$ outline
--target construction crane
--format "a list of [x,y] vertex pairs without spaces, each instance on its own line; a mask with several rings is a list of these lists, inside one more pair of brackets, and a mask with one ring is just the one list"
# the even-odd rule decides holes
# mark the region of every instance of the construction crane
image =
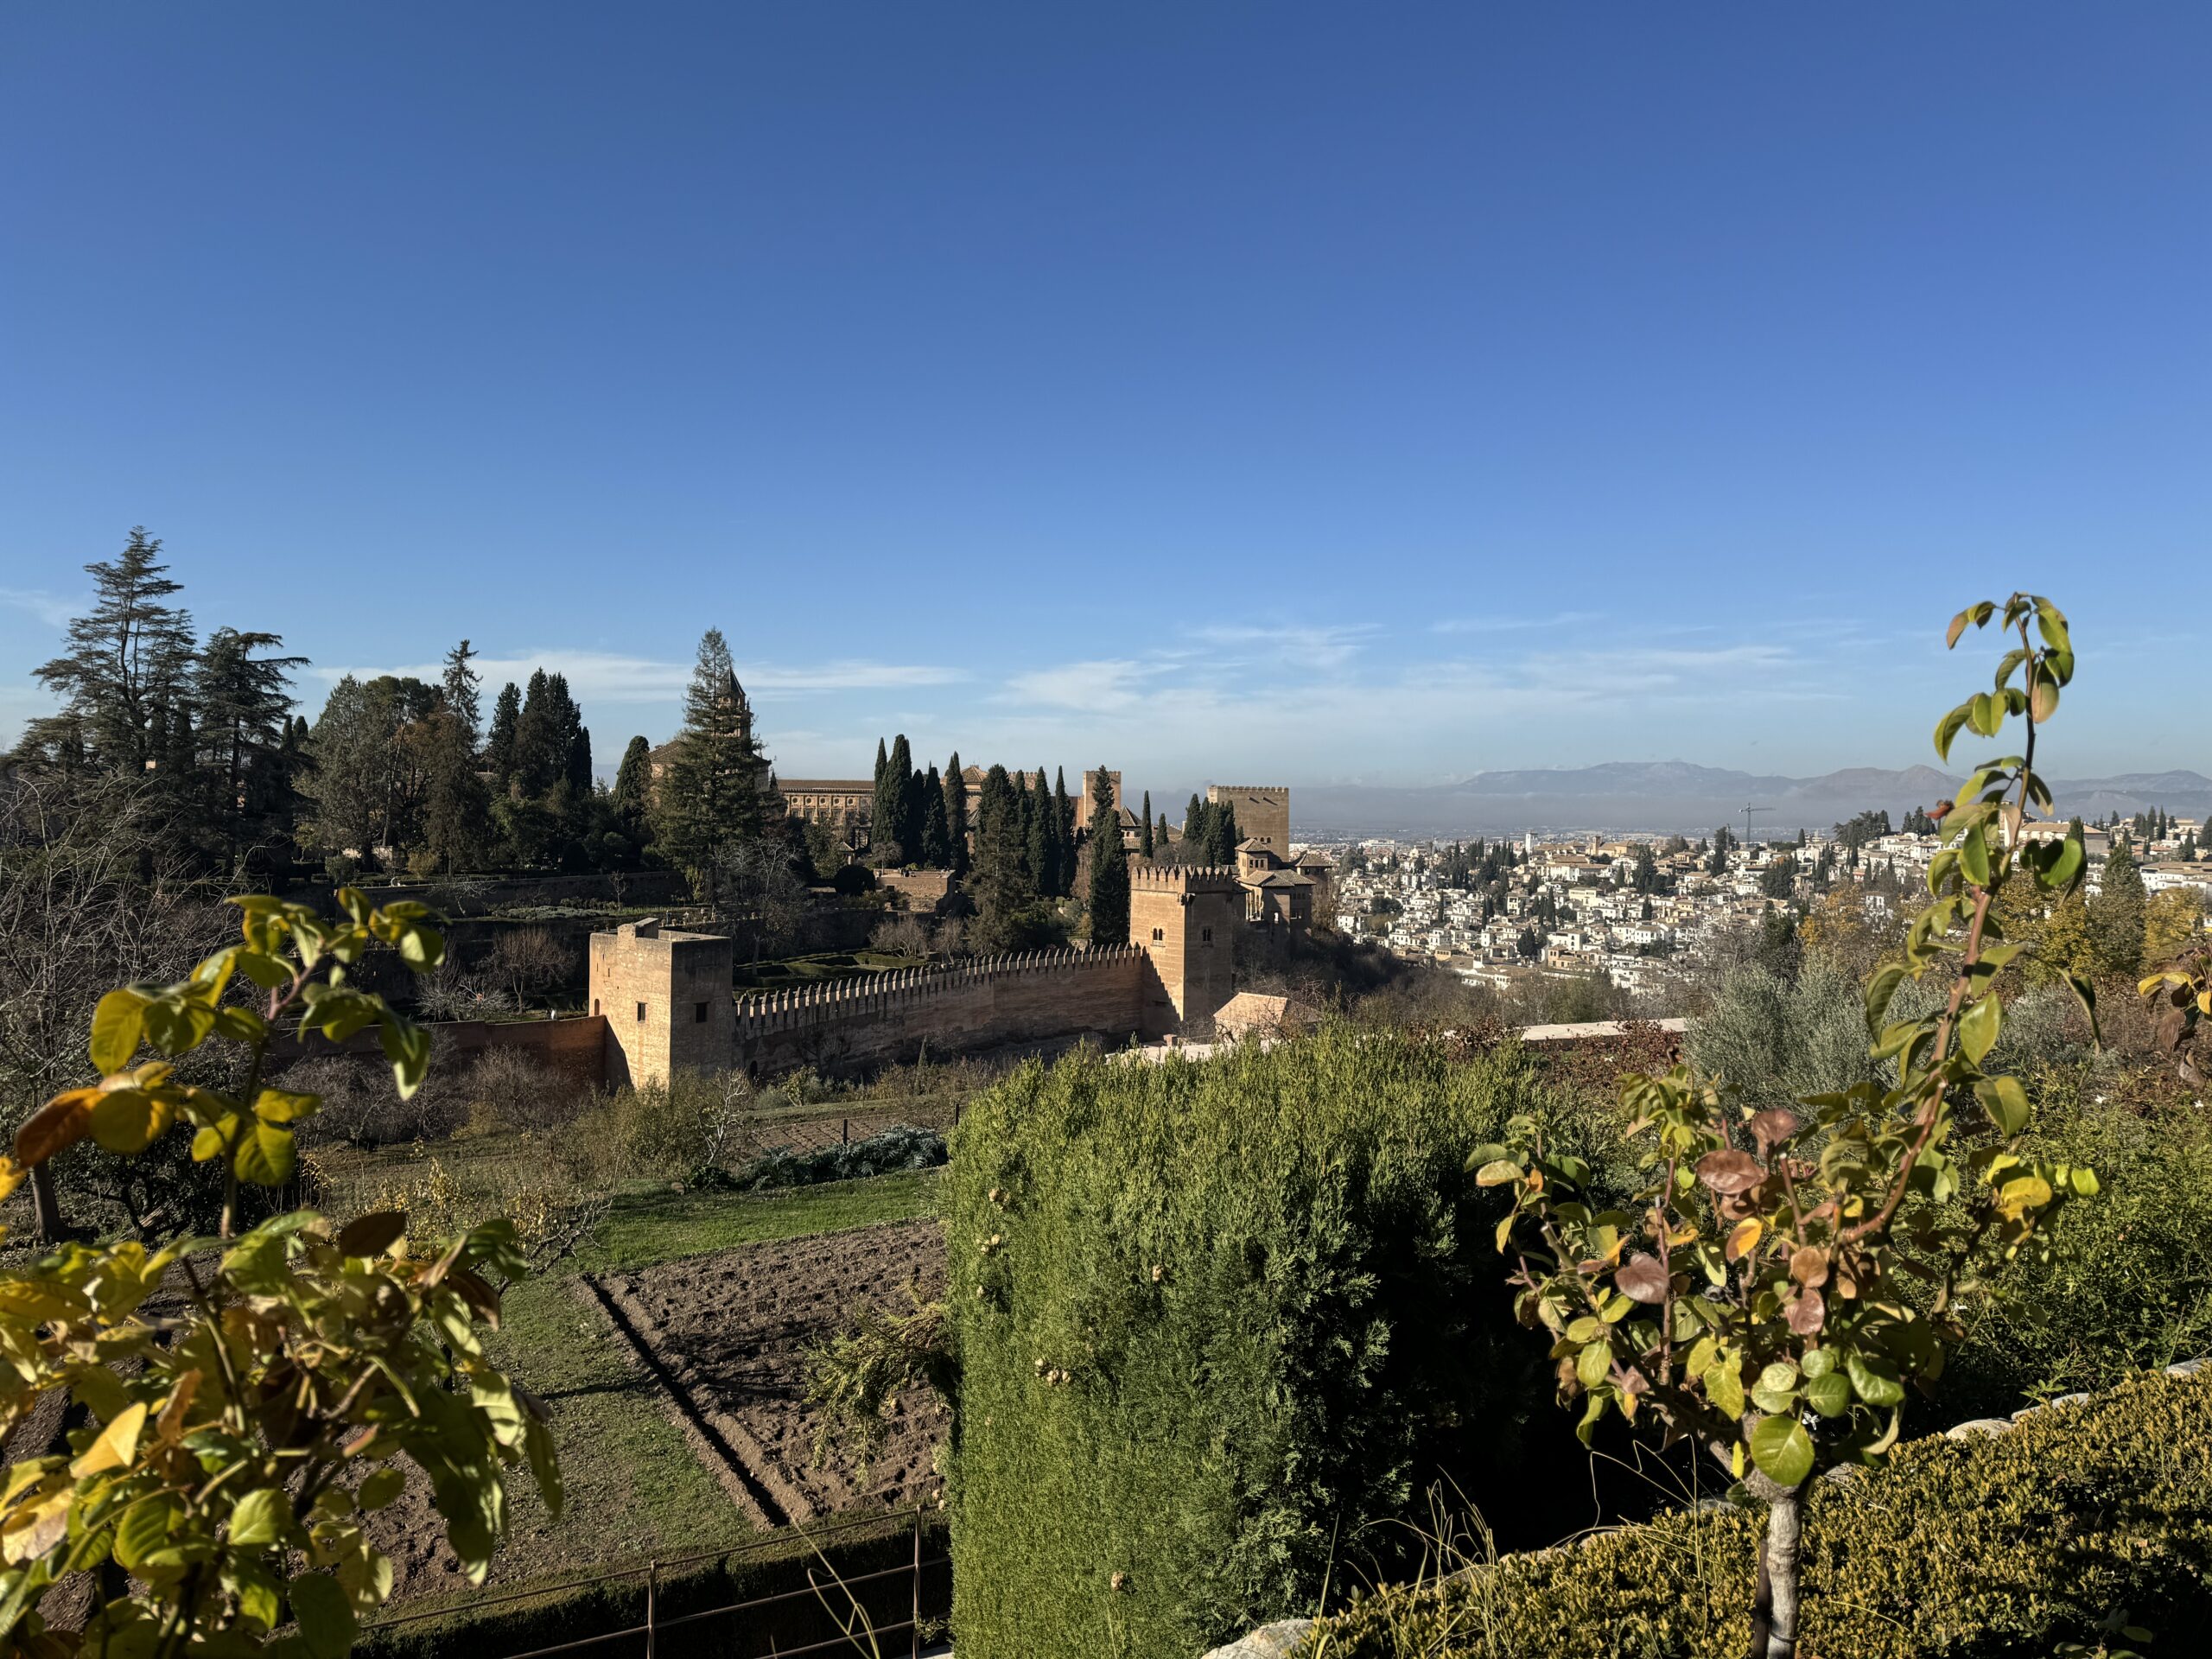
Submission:
[[1746,827],[1745,842],[1747,849],[1751,843],[1752,829],[1751,820],[1753,813],[1768,813],[1773,810],[1759,806],[1746,804],[1742,810],[1745,819]]

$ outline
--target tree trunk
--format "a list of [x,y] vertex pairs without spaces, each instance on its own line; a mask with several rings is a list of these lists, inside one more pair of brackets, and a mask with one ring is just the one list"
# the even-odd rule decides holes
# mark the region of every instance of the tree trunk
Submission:
[[1761,1551],[1752,1614],[1752,1641],[1747,1659],[1796,1659],[1799,1604],[1799,1565],[1804,1487],[1783,1488],[1754,1471],[1745,1484],[1754,1495],[1765,1497],[1769,1504],[1767,1525]]
[[42,1162],[32,1166],[30,1176],[35,1224],[41,1242],[50,1244],[62,1242],[67,1231],[49,1163]]

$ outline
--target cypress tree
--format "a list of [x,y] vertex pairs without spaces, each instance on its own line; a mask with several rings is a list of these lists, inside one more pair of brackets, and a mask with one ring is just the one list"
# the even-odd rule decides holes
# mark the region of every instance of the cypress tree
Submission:
[[519,689],[511,681],[505,684],[495,701],[494,710],[485,747],[485,760],[495,792],[502,797],[510,793],[514,779],[521,703]]
[[957,876],[964,875],[970,867],[969,819],[966,784],[959,755],[956,750],[950,757],[943,782],[944,803],[950,858],[947,868]]
[[1057,830],[1056,842],[1059,861],[1055,874],[1054,892],[1063,897],[1073,895],[1077,868],[1076,807],[1065,787],[1064,768],[1055,768],[1053,803]]
[[1035,775],[1034,801],[1027,841],[1032,878],[1039,897],[1050,900],[1059,893],[1059,873],[1062,862],[1058,831],[1058,816],[1056,805],[1046,790],[1044,768],[1040,766]]
[[1141,852],[1148,861],[1155,856],[1156,848],[1148,789],[1143,792],[1141,815]]
[[1203,824],[1203,805],[1198,795],[1193,791],[1189,799],[1183,827],[1183,836],[1186,842],[1196,843],[1200,841]]
[[1090,869],[1089,897],[1090,944],[1095,947],[1128,944],[1129,922],[1129,874],[1118,817],[1112,806],[1110,779],[1103,766],[1096,775],[1094,810],[1090,826]]
[[892,773],[885,740],[880,737],[874,768],[870,819],[870,849],[872,859],[880,865],[896,860],[895,825],[898,814],[897,797],[891,786]]
[[1171,835],[1167,817],[1163,811],[1159,817],[1155,831],[1155,846],[1163,856],[1169,849],[1171,844]]
[[1038,804],[1032,792],[1027,773],[1011,774],[1010,785],[1014,791],[1014,821],[1010,833],[1027,888],[1032,896],[1040,895],[1043,888],[1033,855],[1033,844],[1037,830]]
[[904,850],[906,862],[924,867],[930,862],[926,849],[927,803],[935,769],[931,766],[927,773],[919,769],[909,770],[901,810],[906,833]]
[[643,735],[633,736],[628,742],[619,766],[610,798],[616,811],[633,836],[644,824],[647,815],[652,791],[650,745]]
[[934,762],[927,769],[923,783],[923,861],[932,868],[950,869],[951,861],[946,791]]
[[974,893],[978,907],[975,935],[979,951],[997,952],[1018,948],[1027,936],[1027,910],[1033,899],[1025,868],[1020,795],[1004,766],[995,765],[985,776],[978,792],[975,818]]
[[886,810],[880,832],[885,865],[903,864],[912,861],[918,826],[912,822],[908,812],[913,800],[910,780],[912,769],[911,750],[904,733],[894,735],[876,796]]

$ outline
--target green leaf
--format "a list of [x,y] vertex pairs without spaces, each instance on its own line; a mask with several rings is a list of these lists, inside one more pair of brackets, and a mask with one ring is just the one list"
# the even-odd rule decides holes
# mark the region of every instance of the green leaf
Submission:
[[266,1123],[286,1124],[315,1115],[320,1109],[321,1096],[308,1093],[300,1093],[264,1087],[254,1103],[255,1114]]
[[116,1523],[113,1548],[116,1560],[134,1573],[142,1570],[147,1556],[167,1545],[180,1510],[168,1497],[158,1494],[140,1499],[124,1510]]
[[430,1048],[430,1033],[387,1009],[383,1012],[379,1035],[382,1046],[393,1068],[397,1090],[403,1100],[410,1098],[420,1086],[427,1068]]
[[1845,1355],[1846,1370],[1859,1397],[1878,1408],[1899,1405],[1905,1396],[1896,1363],[1881,1354],[1865,1354],[1853,1349]]
[[1594,1389],[1605,1381],[1612,1360],[1611,1343],[1600,1341],[1586,1344],[1576,1357],[1575,1369],[1577,1376],[1586,1389]]
[[1726,1357],[1707,1370],[1701,1380],[1707,1398],[1715,1408],[1732,1419],[1740,1417],[1745,1408],[1745,1397],[1738,1370],[1738,1362],[1732,1357]]
[[1802,1484],[1811,1474],[1815,1459],[1813,1444],[1802,1426],[1792,1416],[1778,1415],[1764,1418],[1753,1428],[1750,1439],[1751,1457],[1758,1468],[1779,1485],[1792,1489]]
[[1993,1123],[2007,1136],[2018,1135],[2026,1127],[2030,1115],[2030,1105],[2022,1085],[2012,1077],[2001,1077],[1976,1082],[1974,1092]]
[[1987,887],[1990,884],[1992,871],[1987,842],[1980,825],[1975,825],[1967,830],[1960,845],[1961,865],[1968,881],[1978,887]]
[[1823,1417],[1833,1418],[1841,1414],[1850,1405],[1852,1392],[1847,1378],[1841,1373],[1830,1371],[1809,1380],[1804,1389],[1805,1402]]
[[2001,1028],[2002,1013],[1997,996],[1992,993],[1980,998],[1969,1007],[1960,1021],[1959,1033],[1961,1046],[1972,1062],[1978,1065],[1993,1046]]
[[89,1047],[91,1061],[104,1077],[126,1068],[140,1044],[148,999],[137,991],[126,988],[108,991],[98,1003],[91,1024]]
[[141,1154],[174,1122],[175,1106],[138,1088],[122,1088],[105,1090],[94,1101],[88,1118],[92,1137],[105,1149],[127,1155]]
[[386,1507],[401,1495],[405,1484],[405,1477],[402,1469],[387,1465],[374,1471],[361,1482],[357,1496],[359,1507],[365,1511],[373,1511]]
[[1878,1031],[1884,1016],[1905,976],[1905,969],[1901,964],[1891,963],[1880,968],[1869,980],[1865,999],[1866,1025],[1870,1033]]
[[1467,1155],[1464,1167],[1472,1171],[1502,1160],[1510,1160],[1512,1148],[1500,1143],[1486,1143],[1478,1147]]
[[246,1492],[232,1508],[228,1538],[233,1546],[251,1547],[274,1544],[283,1537],[291,1517],[290,1506],[281,1489],[263,1486]]
[[1962,703],[1945,715],[1936,729],[1934,745],[1940,758],[1947,760],[1953,744],[1959,731],[1965,724],[1969,714],[1969,705]]
[[2048,890],[2056,890],[2070,887],[2082,874],[2087,859],[2082,842],[2069,835],[2057,843],[2057,849],[2050,865],[2037,874],[2038,884]]
[[234,1157],[234,1168],[240,1179],[256,1185],[277,1186],[289,1179],[295,1164],[295,1141],[290,1128],[256,1120],[250,1123],[240,1138]]
[[1478,1186],[1492,1186],[1519,1181],[1523,1173],[1519,1165],[1507,1159],[1499,1159],[1485,1164],[1477,1173],[1476,1180]]
[[346,1591],[332,1575],[311,1572],[292,1580],[289,1588],[291,1608],[313,1659],[346,1659],[357,1634],[357,1621]]

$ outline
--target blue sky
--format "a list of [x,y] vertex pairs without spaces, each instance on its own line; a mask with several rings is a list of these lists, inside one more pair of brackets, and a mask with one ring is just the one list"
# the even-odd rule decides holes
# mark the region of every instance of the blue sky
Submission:
[[700,629],[725,629],[785,775],[864,772],[878,733],[904,728],[926,754],[1122,768],[1175,797],[1203,779],[1427,782],[1487,768],[1672,757],[1797,772],[1924,760],[1934,715],[1981,677],[1942,657],[1941,626],[1964,600],[2017,585],[2048,590],[2074,613],[2083,677],[2048,751],[2059,774],[2212,764],[2198,699],[2212,572],[2212,11],[2197,5],[1231,5],[12,7],[0,21],[0,741],[37,702],[28,679],[98,558],[141,522],[162,538],[202,622],[276,629],[315,659],[310,713],[337,670],[425,664],[465,634],[505,674],[544,661],[569,673],[606,764],[632,732],[666,736]]

